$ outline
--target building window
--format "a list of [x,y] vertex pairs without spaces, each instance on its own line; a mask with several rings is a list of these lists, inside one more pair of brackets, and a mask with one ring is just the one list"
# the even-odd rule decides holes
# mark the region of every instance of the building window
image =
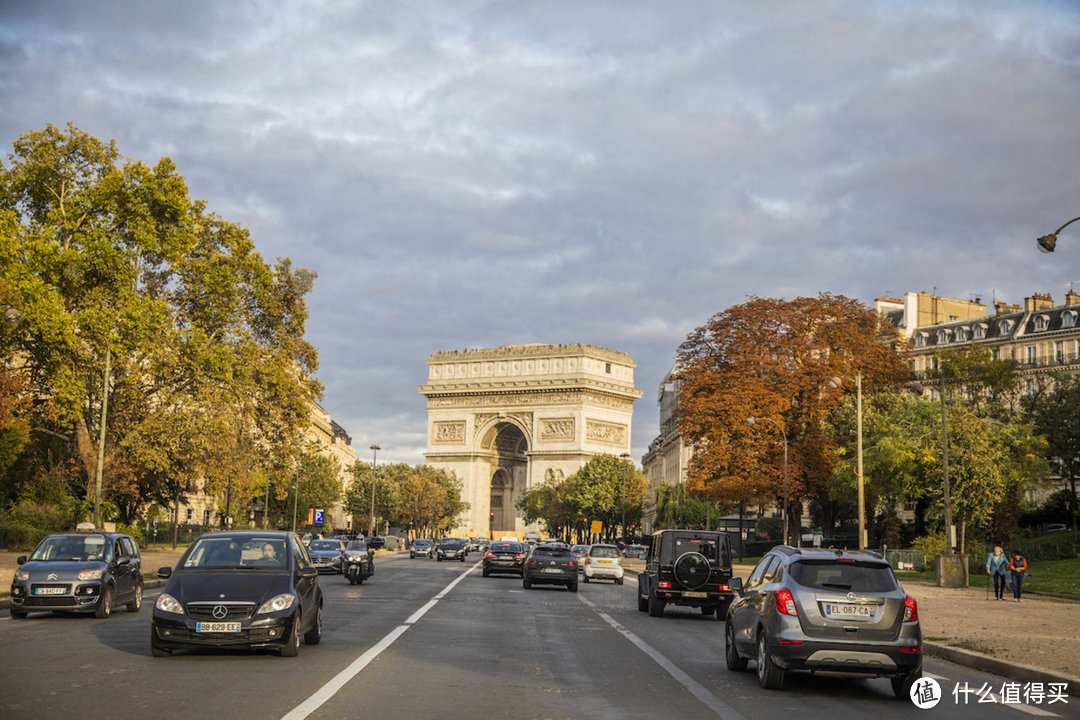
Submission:
[[1064,341],[1055,341],[1054,346],[1055,362],[1059,364],[1064,363],[1065,357]]
[[955,322],[959,320],[959,316],[955,315],[950,315],[949,317],[949,321],[951,322]]
[[186,520],[190,523],[193,519],[194,510],[190,507],[186,509]]
[[1027,364],[1036,364],[1038,357],[1037,350],[1037,346],[1033,345],[1029,345],[1026,349],[1027,359]]
[[1067,311],[1062,314],[1062,328],[1069,328],[1075,326],[1076,314],[1074,311]]
[[978,324],[973,327],[973,338],[977,340],[983,338],[985,334],[985,325],[981,324]]
[[605,373],[610,374],[611,374],[611,363],[605,363]]
[[1001,348],[993,348],[992,353],[992,359],[995,361],[1001,361]]
[[1000,334],[1004,336],[1009,334],[1011,327],[1011,323],[1008,321],[1001,321],[999,325]]
[[211,519],[211,511],[208,509],[204,511],[204,515],[203,524],[209,526]]
[[1048,319],[1046,315],[1040,315],[1035,318],[1034,323],[1034,327],[1035,331],[1045,331],[1048,326]]
[[1035,383],[1034,379],[1029,378],[1025,380],[1025,393],[1028,395],[1033,395],[1035,392]]
[[949,342],[951,337],[951,332],[946,330],[942,330],[938,332],[937,339],[938,344],[945,344]]
[[914,345],[919,348],[924,347],[926,338],[925,334],[920,333],[915,335],[914,341]]

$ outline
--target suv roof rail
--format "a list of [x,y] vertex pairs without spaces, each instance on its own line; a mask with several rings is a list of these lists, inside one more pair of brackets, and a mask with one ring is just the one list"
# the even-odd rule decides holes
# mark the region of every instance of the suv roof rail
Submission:
[[791,546],[785,545],[778,545],[771,548],[784,553],[790,555],[802,554],[802,549]]

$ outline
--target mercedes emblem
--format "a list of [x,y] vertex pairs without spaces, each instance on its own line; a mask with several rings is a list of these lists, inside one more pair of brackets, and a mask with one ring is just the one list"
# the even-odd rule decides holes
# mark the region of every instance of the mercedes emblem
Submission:
[[228,608],[223,605],[218,605],[213,608],[212,613],[213,617],[218,620],[222,620],[228,616]]

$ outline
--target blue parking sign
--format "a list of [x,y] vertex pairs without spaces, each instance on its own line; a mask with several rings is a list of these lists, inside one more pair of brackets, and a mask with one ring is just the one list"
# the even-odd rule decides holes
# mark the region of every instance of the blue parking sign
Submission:
[[314,524],[319,525],[323,524],[323,517],[324,513],[323,509],[314,509]]

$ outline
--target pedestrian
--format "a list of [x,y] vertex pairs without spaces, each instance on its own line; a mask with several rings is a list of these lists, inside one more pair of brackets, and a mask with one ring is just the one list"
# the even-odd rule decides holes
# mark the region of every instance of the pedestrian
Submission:
[[1008,557],[1005,555],[1001,546],[995,546],[992,553],[988,557],[986,564],[987,575],[993,578],[994,591],[996,600],[1004,600],[1004,594],[1006,583],[1006,575],[1008,567]]
[[1027,561],[1022,555],[1019,550],[1015,550],[1013,556],[1009,562],[1008,568],[1011,574],[1013,593],[1015,602],[1021,602],[1021,591],[1022,583],[1027,573]]

